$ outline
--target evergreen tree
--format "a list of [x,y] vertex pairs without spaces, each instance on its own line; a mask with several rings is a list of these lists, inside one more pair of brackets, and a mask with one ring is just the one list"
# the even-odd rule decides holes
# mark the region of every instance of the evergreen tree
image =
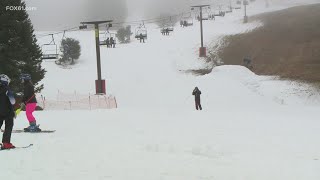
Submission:
[[120,42],[121,43],[129,43],[130,41],[130,37],[132,34],[131,30],[131,26],[127,26],[126,28],[120,28],[117,32],[116,36],[117,38]]
[[[45,74],[45,70],[41,66],[42,59],[41,58],[42,55],[40,47],[37,44],[37,40],[34,34],[34,30],[30,19],[25,9],[26,6],[25,3],[20,0],[1,0],[0,3],[0,74],[6,74],[12,79],[11,86],[16,92],[21,92],[22,88],[21,83],[19,78],[21,73],[26,73],[31,74],[33,82],[36,86],[38,92],[43,88],[43,84],[38,83],[43,79]],[[19,9],[8,9],[9,6],[15,7],[19,7]]]
[[81,52],[81,48],[78,40],[71,38],[66,38],[61,41],[61,46],[62,58],[59,59],[59,63],[62,64],[71,64],[71,65],[75,64],[75,60],[79,59],[80,55],[81,55],[80,50]]

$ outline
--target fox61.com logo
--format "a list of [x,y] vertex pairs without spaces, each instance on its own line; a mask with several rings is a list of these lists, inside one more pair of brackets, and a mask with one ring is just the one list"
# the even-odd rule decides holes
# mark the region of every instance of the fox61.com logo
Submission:
[[5,10],[6,9],[8,11],[19,11],[24,10],[29,11],[33,11],[37,10],[37,7],[33,7],[21,6],[6,6]]

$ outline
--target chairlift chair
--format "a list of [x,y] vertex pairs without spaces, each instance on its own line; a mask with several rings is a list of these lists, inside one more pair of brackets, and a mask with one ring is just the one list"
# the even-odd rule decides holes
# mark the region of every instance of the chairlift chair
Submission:
[[241,9],[241,6],[242,4],[240,0],[237,0],[236,3],[236,7],[233,8],[235,9]]
[[218,5],[219,9],[218,8],[218,13],[214,13],[214,16],[218,16],[223,17],[225,16],[225,12],[223,11],[222,10],[222,5]]
[[206,10],[202,15],[202,20],[209,20],[210,19],[211,9],[210,7],[207,7]]
[[183,16],[180,21],[182,23],[183,27],[193,26],[194,22],[193,24],[193,17],[191,11],[188,16]]
[[232,7],[230,7],[230,9],[225,11],[225,13],[232,13]]
[[139,40],[142,39],[147,39],[148,35],[147,37],[147,29],[144,24],[143,22],[137,29],[136,27],[135,34],[135,38]]
[[140,39],[141,37],[145,39],[147,39],[147,30],[145,29],[146,30],[142,29],[138,29],[137,31],[136,29],[135,37],[136,39]]
[[174,24],[176,24],[172,21],[172,17],[170,16],[169,22],[167,26],[168,31],[173,32],[174,30]]
[[213,11],[211,7],[207,7],[210,9],[208,13],[209,15],[209,20],[215,20],[215,12],[214,8]]
[[83,25],[79,26],[79,30],[87,29],[87,25],[81,24]]
[[230,2],[229,6],[227,6],[227,10],[224,12],[228,13],[232,13],[233,11],[233,9],[231,1]]
[[162,27],[160,31],[164,36],[165,34],[170,35],[166,33],[173,32],[174,31],[173,27],[163,27],[163,29]]
[[46,44],[44,44],[41,46],[42,54],[42,60],[52,60],[57,59],[59,58],[58,49],[58,48],[55,42],[53,34],[50,34],[52,39],[50,43]]
[[204,13],[202,16],[202,20],[209,20],[209,14],[208,13]]
[[169,33],[174,31],[174,24],[171,20],[171,16],[169,22],[165,23],[167,22],[163,22],[163,23],[162,27],[160,31],[163,35],[169,35]]
[[184,24],[186,27],[191,26],[193,26],[194,22],[193,24],[193,18],[191,17],[187,18],[185,18],[183,22],[184,22]]
[[107,40],[106,32],[102,32],[104,33],[99,33],[99,37],[103,37],[99,39],[99,45],[108,45]]
[[58,59],[58,55],[56,54],[43,54],[42,56],[42,60],[54,60]]
[[218,12],[220,13],[214,14],[214,16],[218,16],[223,17],[225,16],[225,12],[221,11]]
[[[101,38],[102,40],[99,39],[99,45],[111,45],[111,44],[110,40],[112,36],[113,39],[115,44],[116,40],[115,37],[115,33],[111,33],[109,32],[109,28],[112,27],[112,24],[110,23],[106,25],[107,29],[102,33],[98,33],[102,36],[98,36],[103,38]],[[109,38],[109,42],[107,42],[108,40]]]

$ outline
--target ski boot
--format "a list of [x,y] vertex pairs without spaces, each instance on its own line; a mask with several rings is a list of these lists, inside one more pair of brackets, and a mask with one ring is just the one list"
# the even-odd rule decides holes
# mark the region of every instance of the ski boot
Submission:
[[40,126],[35,123],[37,122],[31,122],[29,127],[25,128],[24,129],[25,132],[39,132],[42,130],[38,127]]
[[1,148],[2,150],[7,149],[13,149],[16,147],[10,143],[3,143],[1,146]]

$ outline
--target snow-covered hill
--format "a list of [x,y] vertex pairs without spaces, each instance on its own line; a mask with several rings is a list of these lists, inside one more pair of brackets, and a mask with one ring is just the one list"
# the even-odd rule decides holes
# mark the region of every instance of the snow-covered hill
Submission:
[[[304,84],[277,80],[273,77],[257,76],[246,68],[238,66],[220,66],[213,69],[212,73],[202,76],[183,73],[185,70],[201,68],[207,65],[196,56],[200,42],[199,23],[192,27],[188,28],[177,27],[171,36],[162,36],[159,29],[152,25],[148,26],[149,37],[147,43],[141,45],[138,41],[125,45],[120,45],[115,49],[101,48],[103,76],[107,81],[107,91],[117,97],[118,109],[106,110],[96,110],[50,111],[36,112],[37,119],[43,129],[56,129],[54,134],[13,134],[12,141],[17,146],[33,143],[33,148],[8,151],[1,151],[0,179],[64,180],[71,179],[83,180],[92,179],[133,180],[249,180],[282,180],[286,179],[295,180],[305,179],[316,180],[320,178],[319,168],[320,146],[317,142],[319,122],[319,94]],[[82,55],[79,63],[71,69],[61,69],[52,62],[43,62],[47,72],[46,77],[43,81],[45,88],[42,94],[48,98],[55,99],[58,91],[86,93],[94,93],[94,81],[96,77],[96,68],[94,38],[94,32],[72,32],[65,35],[79,39],[82,47]],[[243,25],[241,20],[243,11],[239,10],[215,21],[205,22],[205,44],[209,46],[219,42],[220,37],[227,34],[244,33],[262,25],[259,21]],[[263,3],[257,2],[248,8],[249,15],[284,8],[290,5],[277,6],[266,10]],[[196,85],[202,92],[203,111],[194,111],[194,101],[191,92]],[[15,121],[15,129],[20,129],[28,125],[26,119],[22,113]],[[43,43],[47,38],[40,38],[38,42]]]

